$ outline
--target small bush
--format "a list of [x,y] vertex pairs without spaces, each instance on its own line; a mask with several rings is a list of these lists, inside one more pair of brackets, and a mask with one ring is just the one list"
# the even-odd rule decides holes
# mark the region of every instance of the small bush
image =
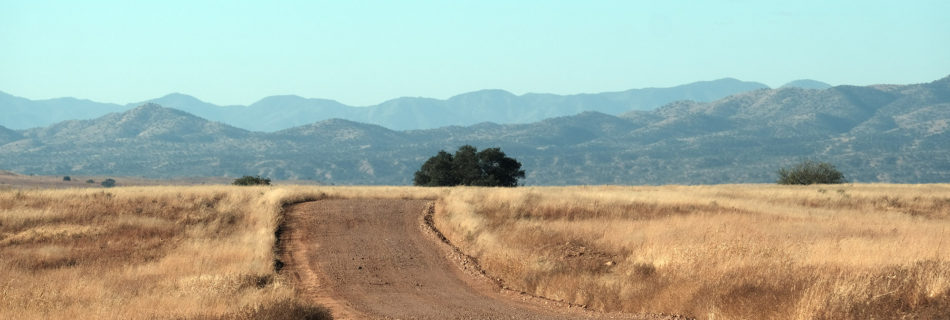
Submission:
[[232,184],[234,185],[243,186],[266,185],[270,185],[271,180],[268,178],[263,178],[259,176],[244,176],[234,180]]
[[109,178],[107,179],[106,179],[101,182],[101,186],[108,188],[114,187],[116,185],[116,181],[113,179]]
[[69,176],[64,176],[63,179],[63,181],[71,181],[71,177]]
[[329,310],[324,307],[307,303],[295,299],[279,300],[272,304],[253,307],[246,307],[236,314],[230,314],[221,318],[226,319],[252,319],[275,320],[295,320],[299,319],[312,320],[329,320],[333,318]]
[[778,170],[779,178],[777,184],[790,185],[830,184],[838,184],[846,182],[844,175],[831,164],[826,162],[821,162],[809,160],[805,160],[789,168],[782,168]]
[[88,179],[87,181],[86,179],[86,183],[90,184],[94,184],[95,182],[96,181],[92,179]]

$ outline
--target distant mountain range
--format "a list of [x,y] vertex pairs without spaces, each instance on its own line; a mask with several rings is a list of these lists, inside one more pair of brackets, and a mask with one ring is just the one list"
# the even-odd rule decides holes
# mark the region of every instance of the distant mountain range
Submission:
[[[250,131],[201,118],[188,113],[151,104],[89,120],[71,120],[40,128],[13,130],[0,127],[0,169],[22,173],[164,177],[260,175],[278,179],[309,179],[338,184],[408,184],[423,161],[441,149],[452,150],[466,143],[481,148],[497,146],[523,163],[528,176],[523,182],[533,185],[591,184],[700,184],[774,182],[776,169],[807,157],[835,163],[851,180],[861,182],[925,183],[950,181],[950,76],[930,83],[909,85],[838,86],[820,90],[791,87],[748,91],[710,102],[677,101],[649,111],[630,111],[618,116],[597,112],[587,112],[525,124],[502,124],[486,123],[421,130],[396,131],[381,126],[333,119],[268,133]],[[476,94],[480,97],[507,96],[497,92]]]
[[[149,102],[188,112],[200,117],[252,131],[271,132],[334,118],[379,125],[396,130],[428,129],[452,125],[469,125],[485,122],[505,124],[530,123],[553,117],[574,115],[586,111],[595,111],[615,115],[634,110],[650,110],[674,101],[685,100],[708,102],[734,94],[767,88],[765,84],[728,79],[700,82],[668,88],[651,88],[593,94],[562,95],[530,93],[518,96],[502,90],[484,90],[457,95],[447,100],[424,98],[400,98],[387,101],[375,106],[361,107],[348,106],[332,100],[304,98],[292,95],[267,97],[249,106],[218,106],[187,95],[175,93],[160,98],[122,105],[67,98],[33,101],[0,92],[0,109],[5,114],[0,120],[0,125],[14,129],[25,129],[47,126],[61,121],[96,118],[111,112],[125,111]],[[788,85],[815,87],[816,80],[799,80]]]
[[814,80],[807,79],[798,80],[792,81],[780,87],[783,88],[794,88],[811,89],[815,89],[819,90],[826,89],[832,87],[831,85],[826,83]]

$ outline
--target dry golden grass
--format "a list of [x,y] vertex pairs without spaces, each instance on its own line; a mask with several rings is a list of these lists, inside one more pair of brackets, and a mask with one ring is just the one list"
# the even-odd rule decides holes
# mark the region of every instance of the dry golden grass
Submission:
[[0,319],[54,319],[77,318],[118,319],[292,318],[320,310],[294,298],[294,290],[274,270],[274,235],[285,203],[331,198],[437,199],[436,223],[446,236],[507,286],[541,296],[613,311],[681,313],[708,319],[950,318],[950,185],[854,185],[795,187],[763,185],[723,186],[493,188],[324,187],[137,187],[106,189],[37,190],[0,189]]
[[479,260],[488,273],[515,290],[608,311],[679,313],[707,319],[837,319],[950,318],[950,185],[845,185],[811,186],[736,185],[728,186],[602,187],[558,187],[503,189],[454,188],[438,202],[435,223],[461,249]]
[[246,187],[215,186],[211,187],[160,187],[54,190],[0,190],[0,319],[70,319],[239,318],[291,319],[321,310],[294,299],[294,291],[275,271],[275,234],[283,204],[317,199],[359,197],[391,198],[438,197],[437,189],[392,188]]

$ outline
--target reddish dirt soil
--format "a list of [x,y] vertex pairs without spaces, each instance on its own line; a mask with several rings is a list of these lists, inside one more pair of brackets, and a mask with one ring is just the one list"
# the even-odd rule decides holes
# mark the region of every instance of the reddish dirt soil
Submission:
[[477,270],[448,244],[439,239],[438,233],[425,224],[424,214],[432,208],[429,201],[360,199],[356,200],[326,200],[302,203],[288,207],[279,242],[279,248],[284,265],[281,272],[294,282],[300,296],[328,307],[336,319],[671,319],[663,316],[597,313],[501,289]]

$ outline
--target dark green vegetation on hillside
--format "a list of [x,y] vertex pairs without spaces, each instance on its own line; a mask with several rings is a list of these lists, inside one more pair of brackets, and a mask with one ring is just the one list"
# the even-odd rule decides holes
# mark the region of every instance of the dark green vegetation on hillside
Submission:
[[164,177],[261,175],[277,179],[310,179],[337,184],[412,184],[415,170],[437,151],[468,144],[500,147],[528,168],[526,184],[691,184],[775,182],[775,171],[805,157],[833,163],[854,182],[928,183],[950,182],[950,77],[924,84],[858,87],[839,86],[823,90],[792,88],[752,91],[708,103],[676,102],[652,111],[633,111],[619,117],[593,112],[519,125],[480,124],[466,127],[455,126],[428,130],[396,131],[377,126],[342,120],[330,120],[271,133],[252,132],[201,119],[184,112],[150,105],[88,121],[67,121],[47,127],[18,131],[0,130],[0,164],[0,168],[22,173]]

